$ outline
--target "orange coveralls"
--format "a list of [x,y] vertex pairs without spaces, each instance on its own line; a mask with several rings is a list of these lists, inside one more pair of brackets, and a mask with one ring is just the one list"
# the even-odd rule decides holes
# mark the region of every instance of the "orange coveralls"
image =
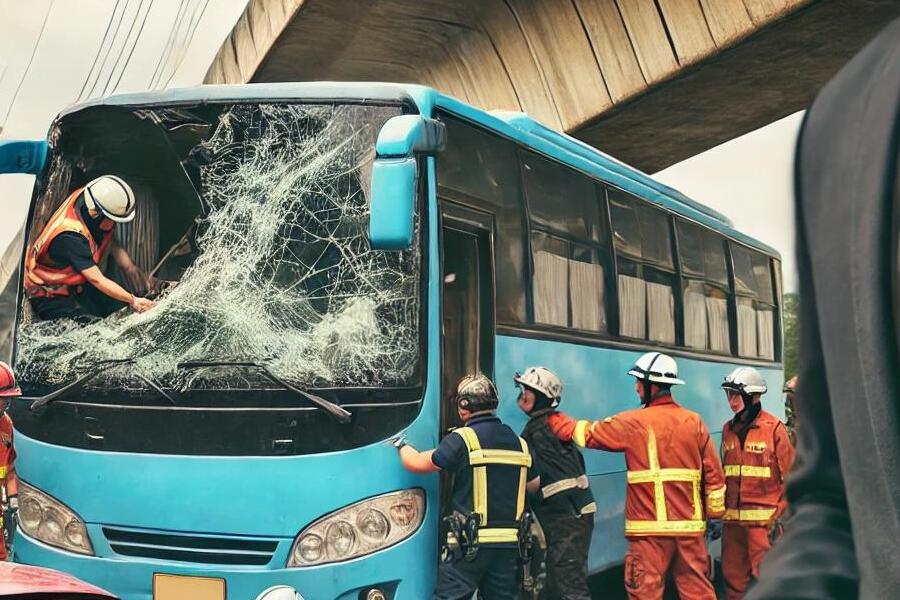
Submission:
[[[7,496],[9,496],[17,494],[17,481],[14,464],[16,454],[13,442],[13,428],[12,421],[6,413],[0,419],[0,485],[5,486],[7,491]],[[0,538],[0,561],[9,559],[5,546]],[[2,536],[2,516],[0,516],[0,536]]]
[[576,421],[561,412],[550,416],[547,424],[562,441],[574,440],[580,446],[625,453],[627,469],[627,486],[625,508],[625,533],[629,546],[625,559],[625,586],[631,600],[657,600],[663,597],[666,573],[672,571],[681,600],[715,600],[714,589],[706,574],[709,566],[704,536],[707,518],[720,518],[724,511],[725,479],[716,449],[707,428],[698,414],[679,406],[670,395],[656,398],[644,408],[625,412],[596,422]]
[[794,461],[795,451],[784,424],[772,414],[762,410],[750,426],[743,447],[729,420],[723,427],[722,440],[722,455],[727,485],[722,543],[722,564],[727,600],[738,600],[743,597],[751,578],[759,577],[759,564],[770,548],[769,535],[770,527],[786,509],[784,494],[784,479]]

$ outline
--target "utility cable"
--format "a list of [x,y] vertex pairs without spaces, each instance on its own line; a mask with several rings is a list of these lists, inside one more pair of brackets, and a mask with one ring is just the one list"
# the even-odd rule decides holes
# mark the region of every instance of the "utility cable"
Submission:
[[184,46],[184,42],[188,35],[191,27],[200,5],[199,0],[195,2],[192,5],[189,17],[187,9],[181,22],[185,24],[183,32],[181,25],[179,25],[171,51],[171,52],[158,76],[154,89],[160,89],[162,86],[162,81],[166,78],[166,74],[170,63],[179,61]]
[[[139,40],[146,24],[148,16],[153,6],[154,0],[150,0],[149,5],[143,16],[141,23],[127,56],[127,57],[115,83],[109,93],[115,92],[121,82],[125,72],[131,60]],[[144,2],[144,0],[142,0],[141,5],[138,9],[138,14],[140,13],[140,9]],[[104,95],[107,93],[106,88],[104,88]],[[126,37],[126,44],[127,46],[128,37]],[[130,38],[131,31],[129,31],[129,36]]]
[[87,86],[88,82],[91,78],[100,56],[106,44],[112,25],[114,19],[122,0],[116,0],[113,10],[108,20],[106,28],[100,46],[95,55],[92,63],[77,97],[77,102],[79,102],[83,99]]
[[148,89],[154,89],[156,81],[164,62],[168,60],[175,37],[175,34],[180,23],[183,18],[184,10],[187,5],[187,0],[181,0],[178,11],[176,15],[166,43],[155,68],[148,85]]
[[49,4],[42,23],[37,39],[35,43],[23,74],[19,81],[3,119],[0,123],[5,126],[17,99],[19,93],[31,67],[38,48],[43,37],[48,20],[54,4],[55,0],[50,0]]
[[125,0],[125,5],[120,15],[114,30],[112,39],[104,54],[100,67],[97,72],[95,80],[85,97],[88,98],[93,97],[98,83],[107,62],[110,52],[115,45],[118,34],[125,15],[132,0]]
[[201,22],[210,3],[210,0],[206,0],[197,20],[190,31],[188,38],[184,46],[181,55],[176,64],[172,72],[166,82],[164,88],[168,87],[183,62],[192,43]]

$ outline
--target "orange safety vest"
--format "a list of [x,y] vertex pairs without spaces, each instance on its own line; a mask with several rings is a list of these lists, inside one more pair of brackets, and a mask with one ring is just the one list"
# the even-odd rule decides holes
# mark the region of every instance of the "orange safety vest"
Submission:
[[84,188],[82,187],[73,192],[54,213],[38,238],[28,247],[26,255],[24,285],[28,297],[40,297],[69,296],[69,288],[86,284],[86,278],[71,266],[55,266],[49,256],[49,249],[52,242],[57,236],[65,232],[73,232],[83,235],[88,241],[94,262],[99,264],[113,239],[112,231],[105,232],[99,246],[94,239],[76,207],[77,201]]
[[722,520],[747,525],[767,525],[774,519],[779,517],[786,507],[784,496],[784,479],[794,461],[794,450],[783,422],[762,409],[748,432],[742,448],[736,433],[732,429],[730,420],[724,424],[722,435],[722,460],[726,479],[725,514]]

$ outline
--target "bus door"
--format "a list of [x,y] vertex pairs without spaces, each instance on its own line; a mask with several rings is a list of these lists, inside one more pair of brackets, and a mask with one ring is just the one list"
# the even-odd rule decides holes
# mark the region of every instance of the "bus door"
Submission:
[[[442,201],[442,223],[441,236],[442,258],[442,332],[441,403],[440,438],[461,424],[456,409],[455,392],[457,381],[466,374],[479,371],[493,378],[494,360],[494,300],[492,242],[493,221],[490,215],[470,210]],[[442,476],[442,514],[449,498],[450,479],[446,474]]]

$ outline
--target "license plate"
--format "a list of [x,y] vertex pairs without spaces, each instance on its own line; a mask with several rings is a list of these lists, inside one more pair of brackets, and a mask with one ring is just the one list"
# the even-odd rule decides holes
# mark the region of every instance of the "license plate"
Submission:
[[153,600],[226,600],[226,588],[224,579],[188,576],[169,575],[156,573],[153,577]]

